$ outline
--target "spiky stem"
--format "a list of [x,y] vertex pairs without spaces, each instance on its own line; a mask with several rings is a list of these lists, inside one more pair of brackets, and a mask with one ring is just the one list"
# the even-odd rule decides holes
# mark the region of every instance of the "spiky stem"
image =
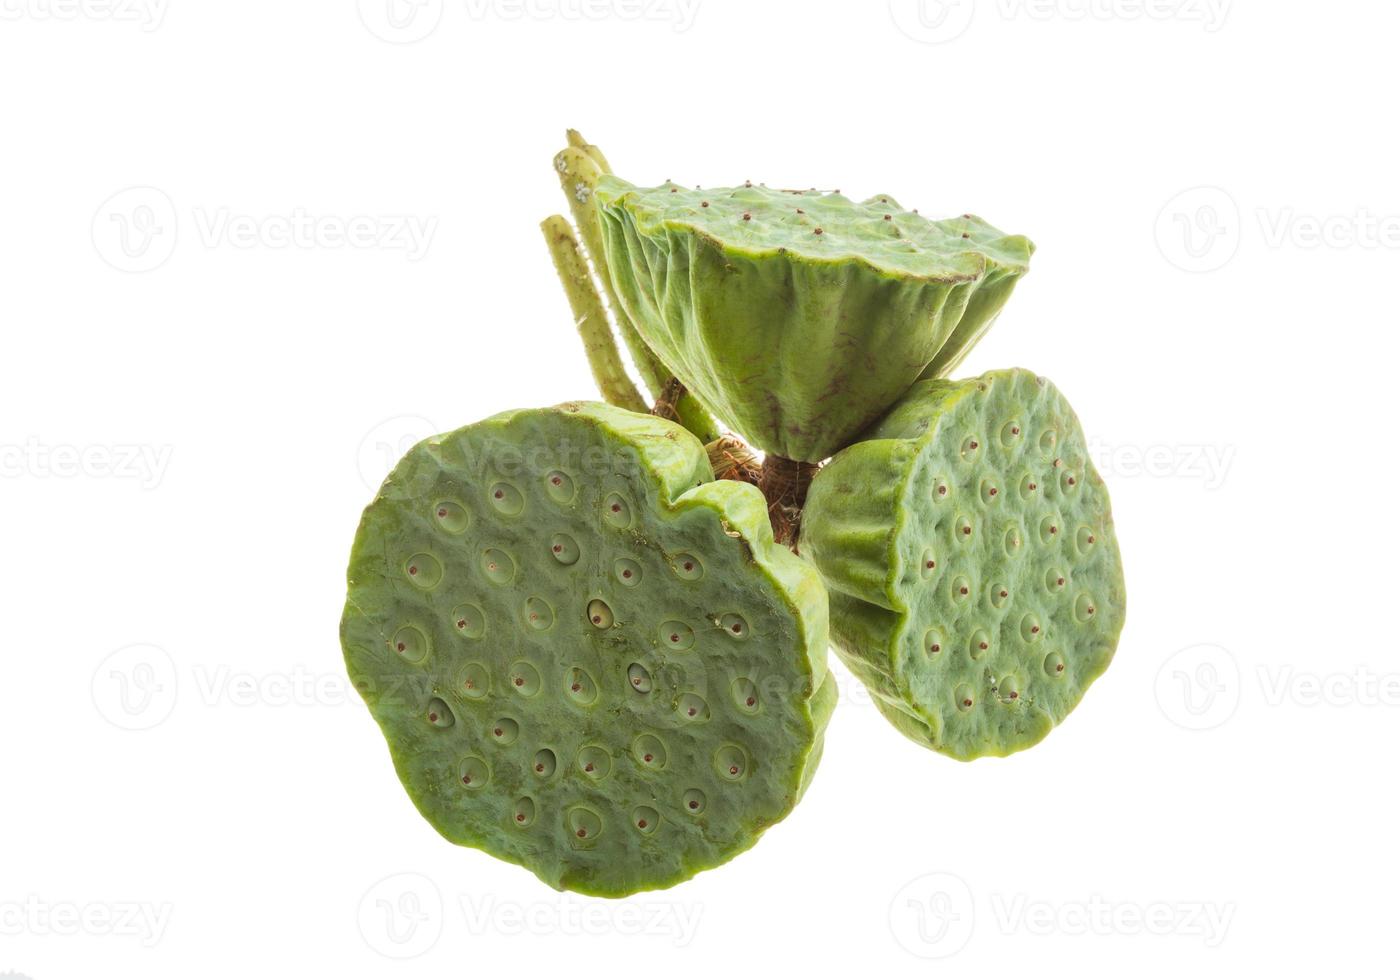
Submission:
[[608,403],[631,411],[646,412],[645,401],[628,375],[619,355],[602,300],[598,293],[568,221],[562,215],[554,215],[541,222],[541,229],[570,305],[598,389]]
[[612,172],[610,165],[601,150],[595,145],[588,143],[578,130],[570,128],[566,132],[569,145],[583,150],[594,160],[601,172],[606,174]]
[[[606,160],[595,146],[586,143],[577,131],[569,131],[570,145],[555,156],[555,168],[590,261],[602,284],[621,336],[646,386],[655,398],[659,398],[672,375],[645,343],[618,298],[607,265],[594,196],[598,179],[607,171]],[[676,405],[677,420],[703,442],[711,442],[720,435],[711,417],[692,395],[686,394]]]
[[810,485],[820,465],[792,460],[770,453],[765,458],[760,475],[758,485],[768,503],[770,517],[776,541],[796,550],[800,529],[801,516]]

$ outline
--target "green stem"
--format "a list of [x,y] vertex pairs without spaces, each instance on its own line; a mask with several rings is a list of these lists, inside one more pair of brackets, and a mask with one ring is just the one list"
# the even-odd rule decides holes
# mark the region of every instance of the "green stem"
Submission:
[[588,143],[579,131],[569,128],[566,132],[569,145],[583,150],[593,159],[602,173],[607,174],[612,173],[611,167],[600,149],[595,145]]
[[645,401],[627,373],[617,349],[602,300],[595,287],[584,258],[567,219],[557,214],[544,220],[540,226],[572,311],[597,386],[607,403],[642,414],[647,411]]

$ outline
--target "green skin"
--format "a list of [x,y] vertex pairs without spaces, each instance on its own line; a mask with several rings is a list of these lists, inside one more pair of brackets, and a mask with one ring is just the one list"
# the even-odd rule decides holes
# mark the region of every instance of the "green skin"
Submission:
[[950,371],[990,325],[1026,268],[1034,246],[1022,236],[1007,236],[972,215],[935,223],[903,209],[885,194],[858,204],[838,194],[778,191],[754,186],[691,191],[670,183],[648,190],[606,174],[597,180],[595,198],[613,290],[644,341],[703,404],[758,448],[794,460],[817,463],[848,445],[922,375]]
[[349,674],[385,735],[399,778],[425,818],[448,839],[524,866],[553,887],[609,897],[673,885],[742,853],[795,806],[815,771],[837,690],[826,668],[827,599],[815,570],[772,542],[764,499],[750,484],[715,481],[702,444],[676,423],[595,403],[570,403],[555,408],[507,413],[419,444],[397,465],[365,512],[351,554],[342,641]]
[[1125,588],[1107,491],[1088,457],[1083,434],[1073,411],[1053,385],[1025,370],[1011,369],[964,381],[920,381],[859,443],[836,455],[812,483],[804,516],[801,552],[817,566],[830,590],[832,638],[844,662],[871,691],[880,709],[907,737],[957,759],[1003,756],[1036,744],[1075,707],[1087,688],[1110,664],[1125,618]]

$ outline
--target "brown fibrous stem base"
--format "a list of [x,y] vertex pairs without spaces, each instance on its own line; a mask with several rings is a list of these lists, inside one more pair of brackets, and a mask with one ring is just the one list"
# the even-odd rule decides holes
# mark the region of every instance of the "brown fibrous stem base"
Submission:
[[732,436],[724,436],[705,446],[716,480],[732,480],[749,483],[755,486],[759,484],[762,464],[755,452],[742,440]]
[[674,422],[678,422],[677,406],[686,393],[686,388],[677,378],[671,377],[666,383],[651,411],[652,415]]
[[801,515],[812,480],[819,468],[819,464],[800,462],[769,453],[762,464],[758,485],[768,503],[769,514],[776,540],[796,551],[800,529]]

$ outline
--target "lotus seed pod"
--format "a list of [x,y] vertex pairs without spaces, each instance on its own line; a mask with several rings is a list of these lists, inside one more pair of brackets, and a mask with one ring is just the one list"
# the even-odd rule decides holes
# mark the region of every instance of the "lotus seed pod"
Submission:
[[838,653],[898,729],[914,740],[958,759],[1006,755],[1037,743],[1072,710],[1112,657],[1126,616],[1123,572],[1106,488],[1089,460],[1082,431],[1070,406],[1051,383],[1014,368],[963,381],[921,381],[856,445],[836,455],[812,483],[804,516],[801,550],[818,567],[831,592],[831,630]]
[[353,548],[341,635],[349,675],[384,733],[398,776],[424,817],[446,838],[524,866],[556,888],[609,897],[672,885],[735,857],[793,808],[814,773],[837,690],[826,668],[826,593],[815,570],[773,542],[761,493],[748,484],[715,481],[703,446],[678,424],[605,405],[572,402],[555,408],[507,413],[416,445],[398,464],[364,514]]
[[947,370],[982,335],[1026,270],[1034,246],[1025,238],[1005,235],[974,216],[932,222],[880,195],[860,204],[835,193],[780,191],[754,186],[689,191],[674,184],[642,189],[609,175],[599,179],[595,196],[608,265],[617,296],[647,344],[705,405],[758,449],[801,462],[820,462],[842,448],[893,404],[923,372]]

